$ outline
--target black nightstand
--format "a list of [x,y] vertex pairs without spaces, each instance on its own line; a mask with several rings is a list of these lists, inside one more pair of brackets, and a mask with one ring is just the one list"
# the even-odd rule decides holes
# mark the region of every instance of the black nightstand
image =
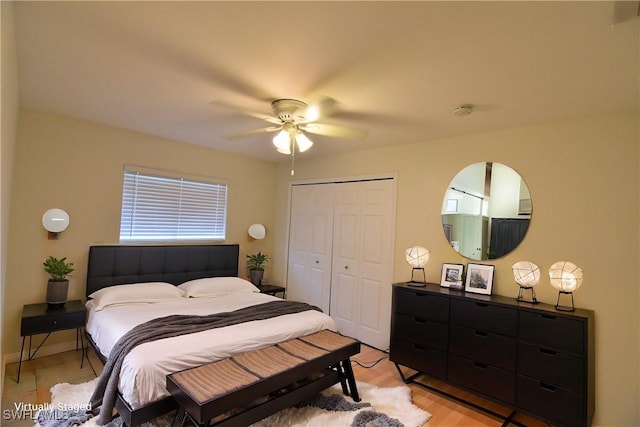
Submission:
[[[78,337],[80,340],[83,356],[81,363],[81,369],[84,359],[84,345],[81,328],[85,326],[87,311],[83,303],[79,300],[68,301],[61,307],[51,307],[46,303],[30,304],[24,305],[22,314],[21,327],[22,344],[17,378],[17,382],[19,382],[25,339],[28,335],[29,339],[28,360],[31,360],[52,332],[72,329],[76,329],[76,350],[78,350]],[[32,335],[47,334],[32,354]]]
[[257,287],[259,288],[261,293],[263,293],[271,295],[276,296],[277,293],[282,293],[282,298],[284,298],[285,297],[286,289],[283,287],[275,285],[261,285]]

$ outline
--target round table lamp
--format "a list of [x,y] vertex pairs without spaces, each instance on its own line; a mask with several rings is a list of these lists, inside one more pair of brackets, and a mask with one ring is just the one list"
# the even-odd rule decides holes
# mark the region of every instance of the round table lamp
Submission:
[[[555,309],[563,311],[575,311],[573,292],[581,286],[583,281],[583,274],[582,269],[577,266],[573,263],[568,261],[560,261],[553,264],[549,270],[549,277],[551,285],[559,291]],[[571,306],[562,306],[560,303],[560,298],[562,294],[571,296]]]
[[[520,287],[517,300],[525,302],[538,303],[534,288],[539,282],[541,276],[539,267],[534,263],[527,261],[522,261],[515,263],[512,267],[513,274],[516,282]],[[531,291],[530,299],[526,299],[524,295],[526,291]]]
[[[411,286],[425,286],[426,282],[426,278],[424,270],[424,266],[428,263],[430,255],[430,251],[423,247],[419,246],[414,246],[406,249],[406,256],[405,258],[408,264],[412,266],[412,274],[411,281],[407,283]],[[423,277],[423,281],[419,282],[414,280],[414,272],[417,270],[422,270]]]

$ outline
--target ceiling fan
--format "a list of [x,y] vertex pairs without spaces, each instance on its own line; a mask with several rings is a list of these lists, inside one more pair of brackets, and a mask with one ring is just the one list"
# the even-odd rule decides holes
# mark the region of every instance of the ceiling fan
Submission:
[[313,142],[307,137],[306,133],[332,137],[358,139],[366,136],[367,132],[361,129],[347,126],[320,123],[317,121],[332,114],[338,105],[334,98],[324,97],[318,101],[309,105],[299,100],[286,98],[276,99],[271,102],[272,115],[252,111],[221,101],[214,101],[213,104],[234,109],[250,116],[265,120],[273,125],[227,136],[228,139],[236,139],[262,133],[278,132],[272,140],[278,152],[289,155],[294,155],[296,148],[301,153],[311,148]]

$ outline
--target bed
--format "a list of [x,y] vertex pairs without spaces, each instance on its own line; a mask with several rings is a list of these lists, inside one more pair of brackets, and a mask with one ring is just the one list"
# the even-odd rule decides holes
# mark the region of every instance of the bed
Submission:
[[[91,345],[100,359],[105,362],[118,339],[130,329],[151,319],[174,314],[206,315],[214,313],[227,312],[279,300],[273,296],[259,293],[250,283],[237,277],[239,245],[132,246],[90,246],[87,279],[87,300],[88,315],[86,334]],[[335,324],[330,317],[318,311],[310,310],[173,337],[142,344],[132,350],[124,360],[114,407],[127,425],[137,425],[178,407],[165,388],[167,374],[221,359],[239,353],[264,347],[325,329],[336,330]],[[130,295],[145,295],[141,300]]]

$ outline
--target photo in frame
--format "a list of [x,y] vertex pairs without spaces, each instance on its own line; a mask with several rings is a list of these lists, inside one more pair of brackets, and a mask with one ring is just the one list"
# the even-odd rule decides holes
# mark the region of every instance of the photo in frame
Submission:
[[491,265],[468,263],[467,266],[467,271],[465,285],[465,291],[480,294],[491,295],[492,289],[495,266]]
[[442,265],[441,284],[440,282],[441,287],[446,287],[448,288],[462,290],[463,288],[463,280],[464,264],[453,264],[445,263]]

